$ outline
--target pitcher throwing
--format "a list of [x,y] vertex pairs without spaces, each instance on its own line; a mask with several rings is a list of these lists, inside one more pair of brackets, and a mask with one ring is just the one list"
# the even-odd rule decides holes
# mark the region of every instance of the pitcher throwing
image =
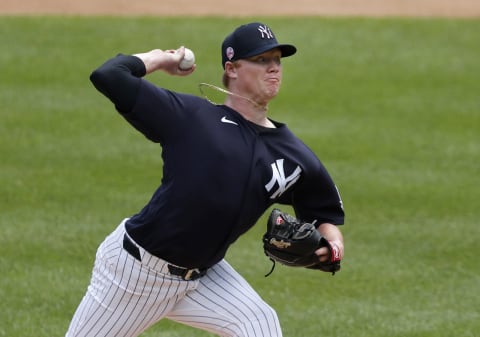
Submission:
[[[163,175],[161,183],[143,209],[123,220],[98,248],[90,284],[71,321],[66,337],[83,336],[137,336],[161,319],[166,318],[222,336],[253,337],[280,337],[282,333],[277,314],[224,259],[228,248],[237,238],[251,228],[268,208],[275,204],[292,205],[298,218],[314,224],[321,235],[338,246],[338,261],[343,257],[343,237],[338,227],[344,220],[342,202],[332,179],[316,155],[283,124],[267,116],[269,102],[279,93],[282,77],[282,58],[295,54],[296,48],[289,44],[279,44],[271,29],[263,23],[254,22],[239,27],[224,39],[222,46],[223,83],[228,92],[224,104],[216,105],[201,97],[171,91],[152,84],[142,77],[157,71],[172,75],[188,76],[197,66],[181,71],[179,64],[184,54],[184,47],[174,50],[154,50],[133,55],[119,55],[108,60],[91,74],[91,81],[100,92],[112,101],[117,111],[135,128],[151,141],[162,147]],[[324,246],[315,252],[320,262],[330,259],[329,250]],[[301,119],[301,111],[294,112]]]

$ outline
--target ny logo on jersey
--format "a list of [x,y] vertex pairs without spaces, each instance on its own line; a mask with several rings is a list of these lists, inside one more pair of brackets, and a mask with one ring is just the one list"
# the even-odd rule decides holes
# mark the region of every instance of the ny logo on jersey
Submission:
[[272,32],[268,26],[259,26],[258,29],[261,34],[261,38],[264,39],[266,37],[268,39],[274,38],[274,36]]
[[279,159],[271,164],[272,172],[272,178],[269,183],[265,185],[266,191],[271,192],[277,182],[278,187],[270,197],[272,199],[273,199],[281,195],[299,179],[302,171],[298,165],[296,169],[286,178],[283,164],[285,159]]

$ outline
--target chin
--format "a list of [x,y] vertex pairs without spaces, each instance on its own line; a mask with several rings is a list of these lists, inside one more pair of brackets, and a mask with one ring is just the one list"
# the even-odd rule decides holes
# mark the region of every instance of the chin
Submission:
[[268,93],[268,97],[269,95],[270,99],[272,99],[278,95],[279,91],[278,87],[277,89],[274,90],[270,90]]

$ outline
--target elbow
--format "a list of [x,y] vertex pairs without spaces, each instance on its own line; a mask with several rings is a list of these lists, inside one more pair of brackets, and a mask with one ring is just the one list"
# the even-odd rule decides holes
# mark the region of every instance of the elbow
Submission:
[[95,70],[90,74],[90,80],[96,89],[103,94],[111,99],[112,92],[112,88],[114,88],[115,84],[116,77],[106,69],[99,68]]
[[90,80],[94,85],[97,82],[100,76],[100,72],[98,70],[94,70],[90,75],[89,80],[90,78]]
[[92,83],[97,89],[104,86],[107,77],[100,69],[96,69],[91,73],[89,78]]

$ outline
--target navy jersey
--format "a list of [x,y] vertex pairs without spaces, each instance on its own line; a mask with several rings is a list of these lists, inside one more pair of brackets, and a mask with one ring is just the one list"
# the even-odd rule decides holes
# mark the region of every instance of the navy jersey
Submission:
[[[149,252],[170,262],[187,268],[210,267],[224,257],[229,246],[243,233],[253,226],[268,207],[275,203],[292,205],[298,218],[304,220],[342,224],[344,219],[342,204],[337,189],[327,171],[314,153],[283,124],[274,121],[276,128],[263,128],[246,120],[237,112],[224,105],[215,105],[197,96],[173,92],[159,87],[143,79],[128,66],[118,68],[111,73],[127,71],[125,82],[135,78],[136,84],[131,108],[120,107],[115,98],[110,97],[126,120],[153,142],[159,143],[162,147],[163,173],[161,184],[143,209],[126,223],[126,229],[133,239]],[[115,80],[115,86],[122,86],[121,76]],[[102,88],[102,92],[108,92],[108,88]]]

